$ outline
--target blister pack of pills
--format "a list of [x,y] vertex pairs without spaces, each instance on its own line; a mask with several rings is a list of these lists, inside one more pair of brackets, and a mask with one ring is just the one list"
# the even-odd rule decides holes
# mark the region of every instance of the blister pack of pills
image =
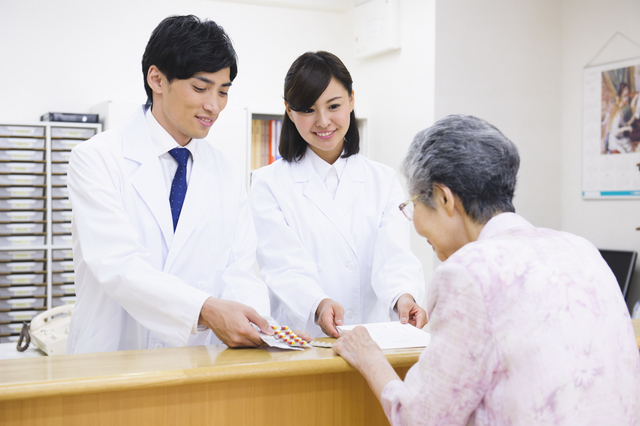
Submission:
[[270,328],[275,331],[273,335],[267,335],[263,333],[259,333],[262,340],[270,346],[284,349],[297,350],[303,350],[312,346],[311,345],[298,336],[287,326],[279,326],[271,325]]
[[315,340],[309,343],[309,344],[314,347],[323,348],[332,348],[332,343],[328,342],[315,341]]

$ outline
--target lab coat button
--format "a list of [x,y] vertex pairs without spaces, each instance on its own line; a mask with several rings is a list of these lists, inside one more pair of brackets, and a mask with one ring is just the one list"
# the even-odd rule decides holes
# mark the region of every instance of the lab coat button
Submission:
[[317,264],[317,268],[318,272],[321,272],[323,268],[321,264]]
[[154,347],[154,348],[159,349],[159,348],[163,348],[163,344],[161,343],[156,343]]
[[350,319],[353,318],[354,314],[355,313],[351,310],[347,310],[345,316],[346,314],[346,317]]
[[348,264],[347,262],[346,268],[350,270],[354,270],[355,268],[355,264],[353,262],[349,262]]

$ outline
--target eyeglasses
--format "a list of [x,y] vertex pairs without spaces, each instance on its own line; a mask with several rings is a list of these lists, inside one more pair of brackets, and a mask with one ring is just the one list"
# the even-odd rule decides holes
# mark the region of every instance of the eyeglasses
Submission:
[[413,217],[414,210],[414,206],[413,202],[421,195],[417,194],[409,200],[399,205],[400,210],[409,221],[412,221]]

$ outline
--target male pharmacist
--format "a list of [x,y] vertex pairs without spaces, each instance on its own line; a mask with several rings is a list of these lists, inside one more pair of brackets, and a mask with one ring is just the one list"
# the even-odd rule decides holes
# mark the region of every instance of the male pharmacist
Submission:
[[245,192],[237,169],[217,150],[203,140],[226,105],[229,89],[237,73],[236,54],[227,35],[214,21],[201,21],[192,15],[165,18],[153,32],[144,53],[142,63],[147,102],[124,127],[102,133],[73,149],[69,166],[68,183],[73,211],[73,244],[77,299],[71,321],[67,354],[196,345],[222,342],[233,347],[261,345],[261,339],[251,323],[268,333],[269,302],[266,287],[252,272],[256,242],[255,232]]

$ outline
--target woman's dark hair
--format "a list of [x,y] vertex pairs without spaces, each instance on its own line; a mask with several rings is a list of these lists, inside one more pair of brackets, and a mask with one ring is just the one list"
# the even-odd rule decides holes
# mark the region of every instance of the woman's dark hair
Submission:
[[144,85],[147,96],[146,106],[150,107],[153,101],[151,89],[147,81],[147,76],[149,68],[154,65],[165,75],[169,82],[176,78],[182,80],[191,78],[195,74],[201,72],[215,73],[225,68],[230,68],[230,78],[232,82],[237,74],[237,56],[230,39],[223,29],[213,21],[208,20],[202,21],[191,14],[186,16],[172,16],[165,19],[154,29],[149,40],[142,58],[142,66]]
[[[349,72],[340,59],[331,53],[323,51],[305,53],[295,60],[288,71],[285,78],[284,93],[284,99],[293,111],[303,111],[311,107],[327,88],[332,78],[334,78],[343,85],[350,96],[353,92],[352,85],[352,79]],[[288,115],[284,114],[279,145],[279,153],[286,162],[300,161],[304,157],[307,147],[307,143],[302,137]],[[350,124],[345,136],[343,157],[346,158],[359,152],[359,134],[354,110],[350,115]]]

